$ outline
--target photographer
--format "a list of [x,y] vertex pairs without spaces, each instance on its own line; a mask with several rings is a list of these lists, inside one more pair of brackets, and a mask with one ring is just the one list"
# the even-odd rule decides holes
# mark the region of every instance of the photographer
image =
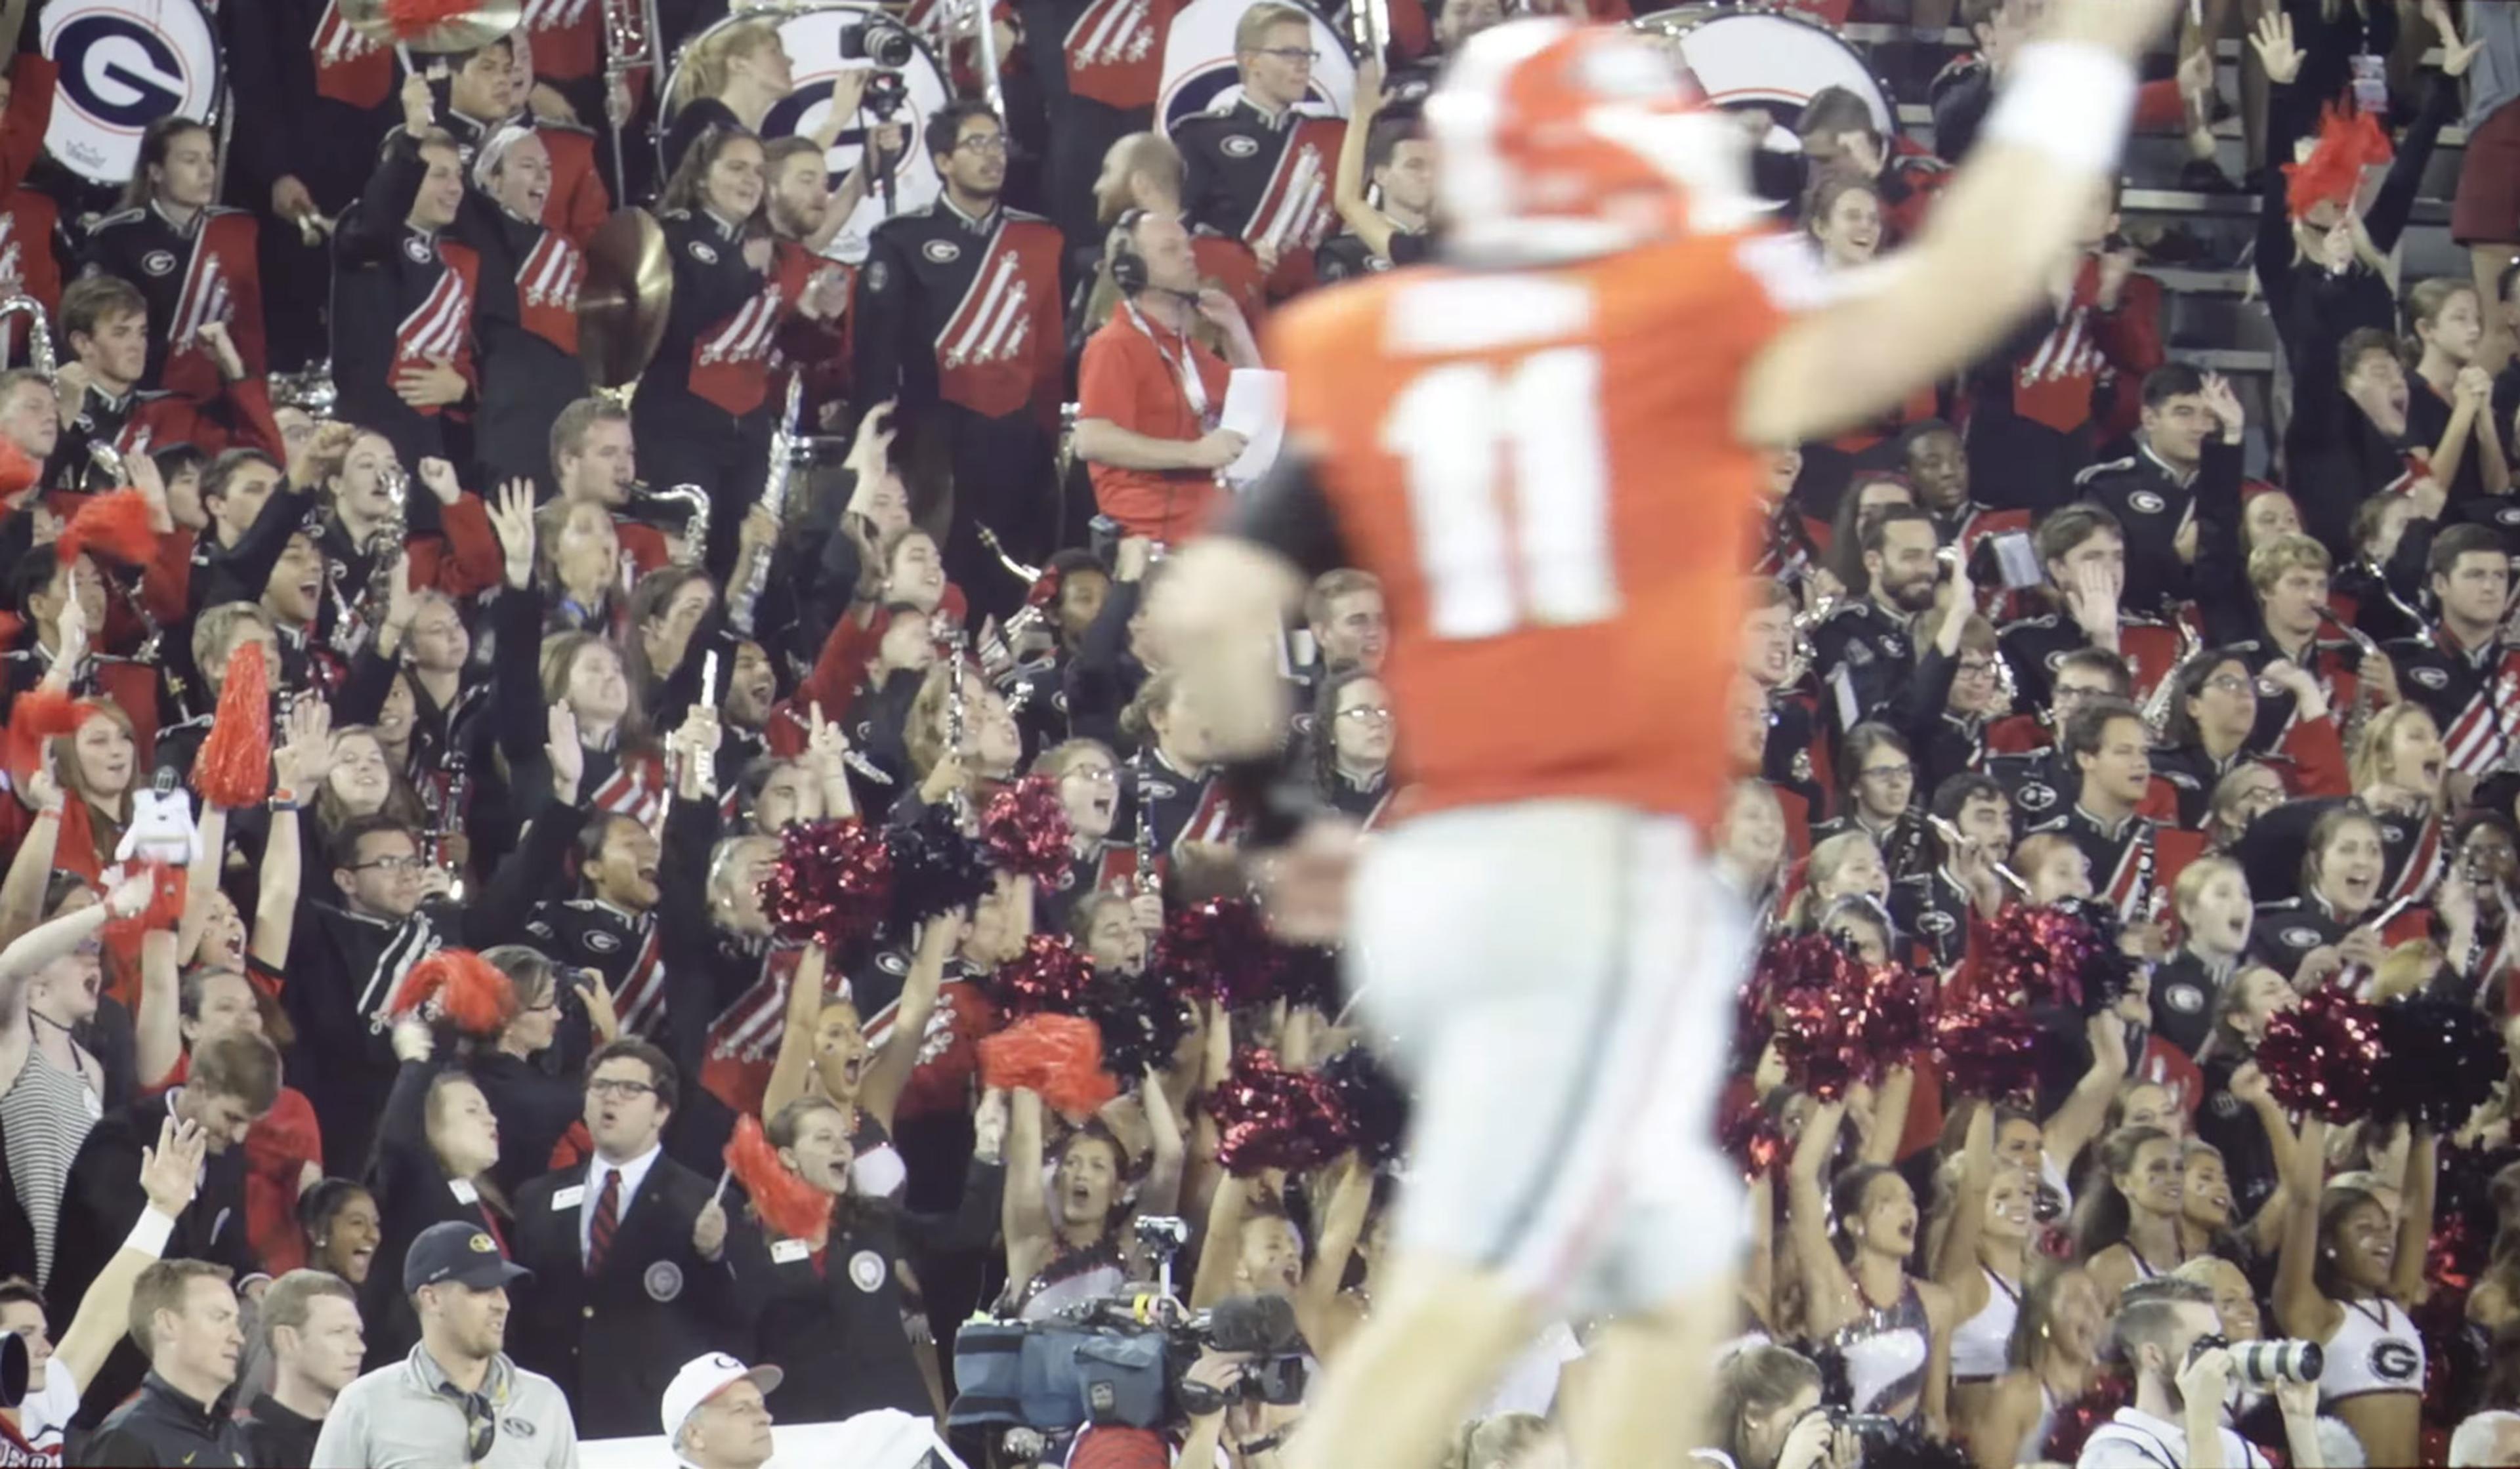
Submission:
[[1694,1451],[1693,1459],[1731,1469],[1841,1469],[1857,1460],[1853,1434],[1840,1428],[1822,1404],[1822,1375],[1818,1366],[1800,1354],[1778,1346],[1762,1344],[1744,1347],[1725,1358],[1717,1369],[1716,1447]]
[[[2268,1457],[2220,1421],[2234,1379],[2234,1360],[2207,1286],[2166,1277],[2142,1280],[2123,1293],[2115,1331],[2121,1357],[2137,1377],[2134,1401],[2092,1434],[2077,1461],[2078,1469],[2266,1469]],[[2316,1388],[2309,1384],[2286,1382],[2275,1385],[2294,1469],[2321,1469],[2323,1462],[2315,1428]]]

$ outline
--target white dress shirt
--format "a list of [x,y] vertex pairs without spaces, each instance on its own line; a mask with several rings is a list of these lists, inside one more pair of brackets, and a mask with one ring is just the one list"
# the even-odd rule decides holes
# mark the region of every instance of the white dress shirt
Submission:
[[639,1188],[661,1152],[660,1144],[652,1144],[646,1152],[622,1164],[612,1164],[598,1154],[590,1160],[579,1210],[579,1239],[582,1264],[590,1250],[592,1222],[608,1175],[617,1172],[622,1176],[616,1205],[616,1226],[627,1214]]

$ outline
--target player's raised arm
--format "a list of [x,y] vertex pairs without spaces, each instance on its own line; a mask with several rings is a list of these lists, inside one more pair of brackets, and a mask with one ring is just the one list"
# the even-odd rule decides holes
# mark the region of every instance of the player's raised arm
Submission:
[[1922,236],[1882,271],[1872,287],[1810,311],[1782,332],[1756,359],[1743,383],[1737,427],[1745,442],[1785,443],[1821,438],[1877,414],[1991,350],[2040,299],[2055,267],[2072,247],[2097,189],[2114,173],[2132,119],[2137,88],[2134,60],[2174,15],[2180,0],[2052,0],[2041,39],[2022,48],[1971,158],[1937,201]]

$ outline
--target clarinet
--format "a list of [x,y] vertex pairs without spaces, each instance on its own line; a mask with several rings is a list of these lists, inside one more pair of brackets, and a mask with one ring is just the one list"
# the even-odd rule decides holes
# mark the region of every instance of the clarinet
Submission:
[[1134,884],[1136,893],[1142,895],[1160,894],[1161,880],[1158,872],[1153,815],[1153,799],[1143,776],[1136,788],[1137,822]]
[[[948,677],[946,714],[948,755],[959,758],[963,754],[966,730],[966,709],[964,684],[965,660],[958,640],[952,650]],[[967,789],[958,788],[949,795],[950,805],[959,820],[969,815],[969,801]]]
[[450,750],[440,761],[446,779],[437,803],[436,824],[429,833],[430,857],[433,864],[449,871],[451,878],[449,900],[460,904],[466,897],[466,885],[445,856],[446,840],[459,826],[469,798],[470,778],[468,757],[460,750]]
[[[790,374],[785,404],[770,445],[768,472],[759,504],[784,525],[785,511],[798,462],[799,441],[793,426],[801,409],[801,374]],[[728,622],[748,637],[753,635],[758,601],[766,588],[773,558],[773,548],[765,547],[758,553],[742,585],[729,601]],[[705,518],[700,519],[698,531],[705,541]]]

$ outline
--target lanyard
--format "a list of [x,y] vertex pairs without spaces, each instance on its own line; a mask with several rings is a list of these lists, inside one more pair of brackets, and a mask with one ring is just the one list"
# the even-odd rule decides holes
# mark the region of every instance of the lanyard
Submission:
[[1212,427],[1207,392],[1195,361],[1192,344],[1186,331],[1180,334],[1181,351],[1177,358],[1166,346],[1161,337],[1140,311],[1135,301],[1124,299],[1122,304],[1132,322],[1148,338],[1159,357],[1178,378],[1189,407],[1203,428]]

